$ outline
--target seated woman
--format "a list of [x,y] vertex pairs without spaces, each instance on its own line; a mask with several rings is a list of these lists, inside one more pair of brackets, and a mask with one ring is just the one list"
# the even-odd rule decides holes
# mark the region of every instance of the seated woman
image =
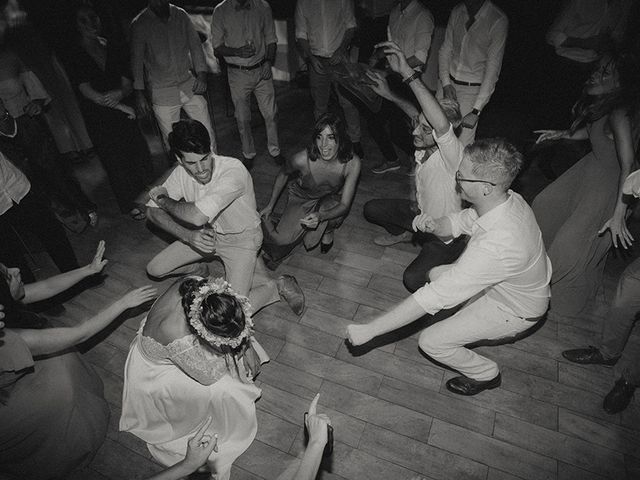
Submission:
[[20,326],[33,322],[29,312],[25,312],[20,305],[40,301],[60,293],[79,281],[102,270],[106,260],[102,259],[105,242],[101,242],[95,257],[89,265],[45,280],[26,285],[22,283],[19,270],[0,265],[0,304],[4,306],[4,322],[7,328],[1,333],[0,350],[0,472],[3,479],[31,479],[67,478],[71,471],[88,463],[101,445],[106,433],[109,415],[109,408],[104,398],[102,381],[91,367],[73,347],[85,341],[100,331],[126,310],[141,304],[155,297],[155,288],[145,287],[133,290],[90,319],[72,327],[29,329]]
[[247,298],[236,294],[224,279],[211,280],[193,276],[173,284],[156,302],[143,322],[129,352],[126,364],[120,430],[131,432],[146,442],[149,450],[155,459],[168,467],[185,459],[189,439],[197,430],[203,418],[212,417],[210,434],[217,433],[219,450],[210,453],[207,463],[214,479],[228,479],[232,462],[249,447],[257,431],[255,401],[262,393],[252,382],[260,366],[260,358],[269,359],[253,338],[250,306]]
[[[315,124],[311,145],[305,150],[295,155],[280,171],[275,181],[271,197],[267,205],[260,211],[264,235],[262,247],[269,266],[273,267],[291,252],[301,240],[309,251],[320,243],[322,253],[327,253],[333,245],[333,233],[341,224],[349,210],[353,201],[360,172],[360,159],[353,154],[351,144],[346,135],[343,122],[338,116],[329,113],[320,117]],[[289,186],[287,205],[277,225],[274,226],[269,218],[287,182]]]
[[121,213],[128,213],[134,220],[142,220],[146,218],[143,208],[136,203],[136,198],[145,188],[145,178],[150,168],[150,155],[147,143],[138,126],[133,108],[125,103],[133,90],[128,67],[126,50],[118,48],[113,42],[101,37],[101,21],[91,6],[83,5],[76,10],[75,23],[78,35],[77,44],[68,54],[66,63],[72,84],[77,88],[81,110],[84,116],[88,132],[108,177]]

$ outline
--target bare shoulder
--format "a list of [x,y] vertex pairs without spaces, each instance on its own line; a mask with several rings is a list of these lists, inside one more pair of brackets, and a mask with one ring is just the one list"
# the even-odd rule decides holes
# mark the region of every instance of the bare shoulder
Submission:
[[306,149],[298,152],[291,157],[289,161],[291,168],[295,170],[304,171],[306,168],[308,160],[308,153]]

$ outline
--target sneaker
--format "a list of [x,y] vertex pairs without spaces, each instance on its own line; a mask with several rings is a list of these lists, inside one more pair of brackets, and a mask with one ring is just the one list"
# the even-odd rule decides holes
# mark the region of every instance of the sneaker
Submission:
[[633,396],[636,387],[627,382],[624,377],[621,377],[615,384],[611,391],[606,396],[603,403],[603,409],[610,414],[615,414],[620,412],[627,408]]
[[360,142],[352,142],[353,153],[354,152],[362,161],[364,158],[364,151],[362,146]]
[[411,241],[413,234],[407,231],[397,235],[393,235],[388,233],[378,236],[373,239],[373,243],[379,246],[384,246],[382,247],[391,246],[400,243],[407,243]]
[[393,171],[399,170],[401,167],[399,160],[394,162],[384,162],[375,167],[372,168],[371,172],[375,174],[381,174]]

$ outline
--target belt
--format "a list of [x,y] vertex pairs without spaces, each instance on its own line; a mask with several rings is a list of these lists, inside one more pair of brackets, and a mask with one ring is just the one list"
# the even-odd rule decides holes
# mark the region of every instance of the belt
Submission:
[[227,63],[227,67],[235,69],[244,70],[246,71],[253,70],[260,67],[266,62],[266,58],[264,58],[257,63],[250,66],[244,66]]
[[481,83],[469,82],[460,81],[454,78],[453,76],[449,75],[451,80],[454,84],[465,86],[481,86]]

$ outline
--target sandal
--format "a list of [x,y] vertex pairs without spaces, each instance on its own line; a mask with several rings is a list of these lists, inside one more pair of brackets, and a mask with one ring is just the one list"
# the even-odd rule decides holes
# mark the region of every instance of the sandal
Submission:
[[129,212],[130,217],[133,219],[137,221],[145,220],[146,219],[146,215],[144,211],[137,207],[133,207]]

